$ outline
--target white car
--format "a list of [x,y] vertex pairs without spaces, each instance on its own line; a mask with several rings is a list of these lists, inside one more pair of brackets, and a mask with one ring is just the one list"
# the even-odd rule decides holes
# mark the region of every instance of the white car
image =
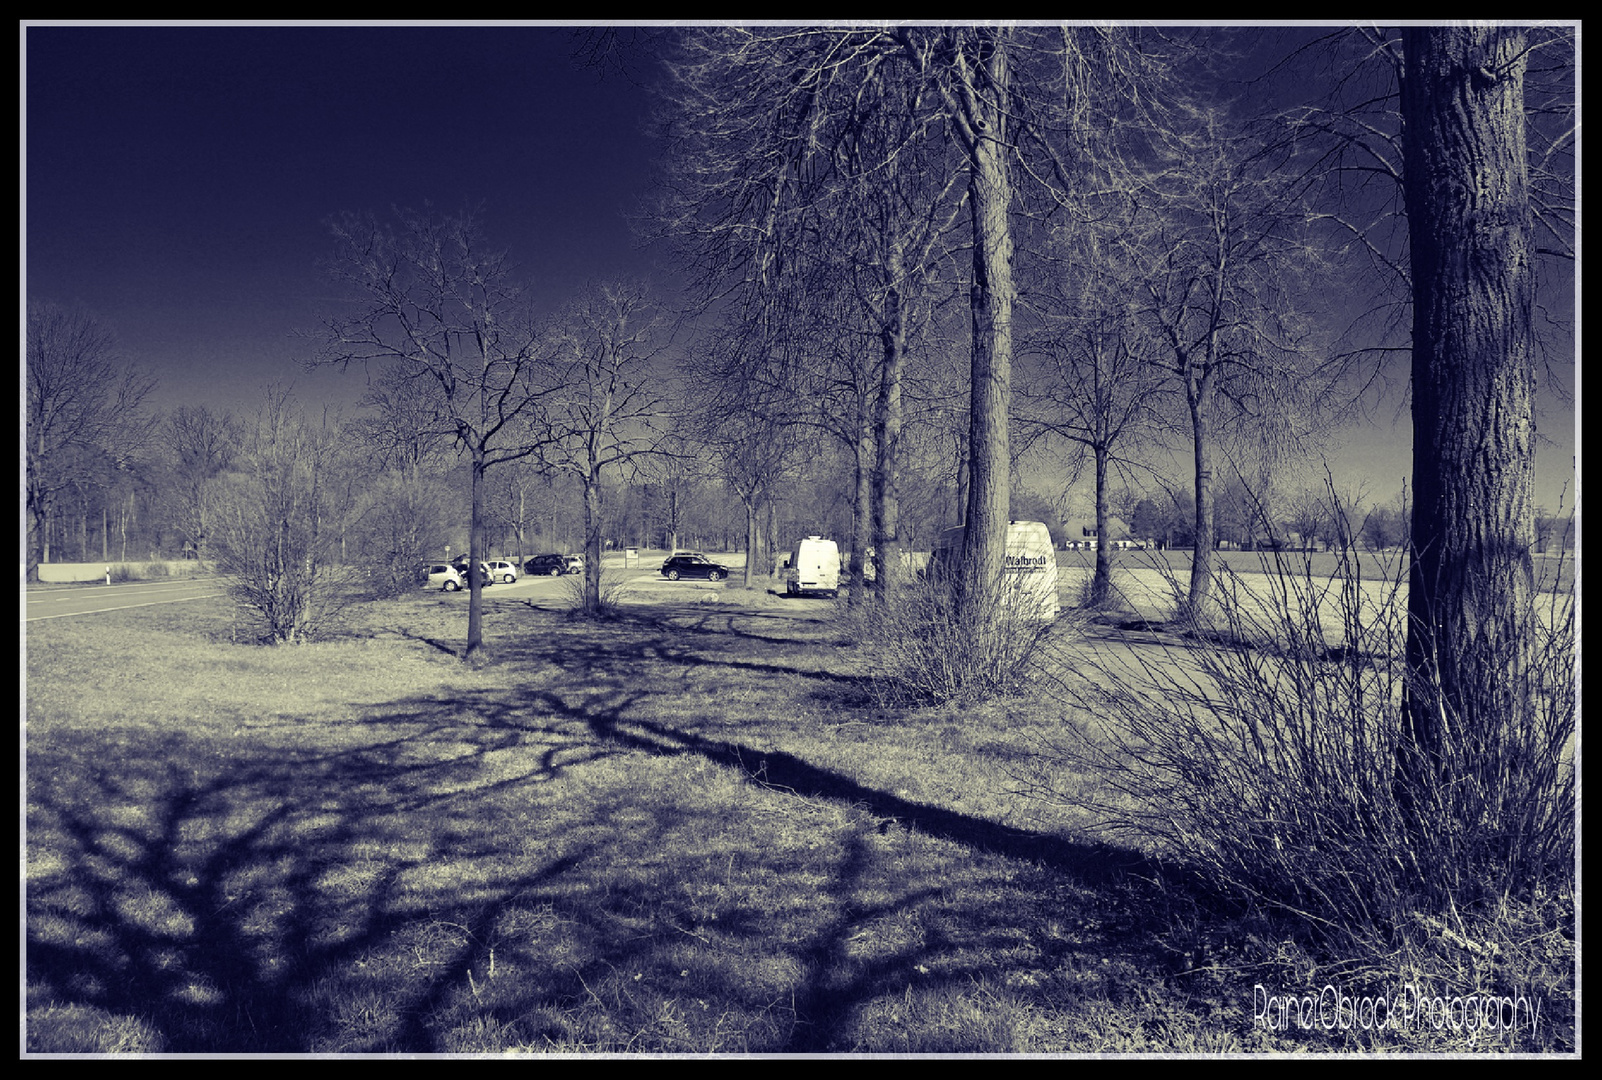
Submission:
[[437,587],[444,591],[460,591],[464,586],[463,578],[454,566],[444,563],[436,563],[428,566],[428,583],[430,587]]
[[519,575],[519,570],[515,563],[505,560],[493,560],[486,563],[489,580],[510,584],[516,581]]
[[584,572],[585,561],[583,555],[572,554],[564,556],[564,562],[566,566],[566,572],[572,574],[580,574]]

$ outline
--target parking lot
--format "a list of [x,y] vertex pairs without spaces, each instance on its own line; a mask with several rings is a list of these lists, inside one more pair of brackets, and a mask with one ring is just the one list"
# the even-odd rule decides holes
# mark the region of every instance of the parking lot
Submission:
[[[712,555],[716,560],[732,570],[730,579],[717,582],[687,579],[672,582],[662,576],[661,567],[666,555],[662,553],[651,553],[640,558],[636,565],[625,567],[623,555],[607,555],[601,559],[602,589],[608,592],[620,589],[622,598],[655,596],[690,595],[710,590],[721,591],[732,585],[737,587],[743,584],[744,555]],[[576,574],[553,576],[524,574],[511,584],[497,582],[487,587],[483,594],[489,598],[548,599],[552,600],[574,598],[583,586],[583,576]]]

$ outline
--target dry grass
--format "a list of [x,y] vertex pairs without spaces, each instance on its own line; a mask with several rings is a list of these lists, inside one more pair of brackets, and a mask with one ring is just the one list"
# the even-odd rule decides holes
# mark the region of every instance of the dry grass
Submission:
[[[436,595],[367,606],[342,640],[275,648],[231,644],[231,614],[221,601],[37,624],[27,635],[27,1050],[32,1053],[447,1053],[1238,1052],[1404,1044],[1253,1025],[1253,983],[1302,986],[1324,973],[1281,925],[1211,907],[1180,875],[1091,836],[1080,813],[1018,797],[1014,780],[1034,740],[1062,721],[1028,696],[970,707],[891,711],[876,706],[860,663],[824,604],[796,604],[729,590],[675,607],[635,608],[601,623],[490,597],[487,664],[470,670],[457,659],[465,624],[460,604]],[[1541,1042],[1487,1045],[1561,1050],[1574,1034],[1540,1029]]]

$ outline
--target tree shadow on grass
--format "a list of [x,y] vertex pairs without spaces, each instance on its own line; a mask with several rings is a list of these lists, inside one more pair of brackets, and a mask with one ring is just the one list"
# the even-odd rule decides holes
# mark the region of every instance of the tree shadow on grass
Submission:
[[[681,690],[660,670],[720,664],[733,673],[837,681],[842,677],[709,647],[580,633],[505,651],[505,662],[540,664],[538,678],[358,706],[341,722],[241,718],[208,728],[41,732],[29,770],[28,967],[30,997],[148,1019],[173,1053],[357,1052],[428,1053],[511,1045],[574,1050],[819,1051],[851,1046],[853,1015],[870,1000],[917,980],[965,977],[956,945],[1014,934],[1015,909],[990,903],[997,883],[968,894],[951,885],[954,874],[1007,881],[1019,870],[973,858],[987,852],[1084,894],[1143,870],[1130,853],[1021,830],[883,792],[793,753],[712,737],[660,718],[659,706]],[[907,870],[886,853],[931,838],[950,842]],[[1069,946],[1044,942],[1042,964]]]
[[[319,999],[316,984],[416,922],[418,913],[390,907],[408,875],[426,877],[442,831],[471,834],[471,813],[449,808],[442,792],[476,782],[462,754],[430,766],[425,758],[447,745],[460,746],[460,732],[425,724],[416,732],[331,752],[219,754],[215,746],[177,734],[152,739],[115,760],[30,785],[29,846],[46,858],[29,858],[27,970],[31,996],[86,1004],[111,1014],[146,1017],[161,1033],[167,1053],[435,1050],[415,1026],[454,969],[451,962],[408,984],[376,1039],[319,1047],[307,1042],[328,1028],[330,1003]],[[437,916],[467,927],[496,917],[497,907],[568,872],[584,856],[572,853],[503,866],[488,859],[474,890],[438,897]],[[499,784],[487,784],[479,794],[493,798]]]

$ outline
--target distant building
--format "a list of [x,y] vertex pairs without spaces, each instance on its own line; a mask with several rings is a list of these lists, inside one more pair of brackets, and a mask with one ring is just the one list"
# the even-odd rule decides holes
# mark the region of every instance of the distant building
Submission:
[[[1065,550],[1097,550],[1102,542],[1093,520],[1075,519],[1064,523]],[[1121,518],[1112,515],[1108,518],[1107,541],[1114,549],[1127,549],[1144,546],[1131,532],[1128,526]]]

